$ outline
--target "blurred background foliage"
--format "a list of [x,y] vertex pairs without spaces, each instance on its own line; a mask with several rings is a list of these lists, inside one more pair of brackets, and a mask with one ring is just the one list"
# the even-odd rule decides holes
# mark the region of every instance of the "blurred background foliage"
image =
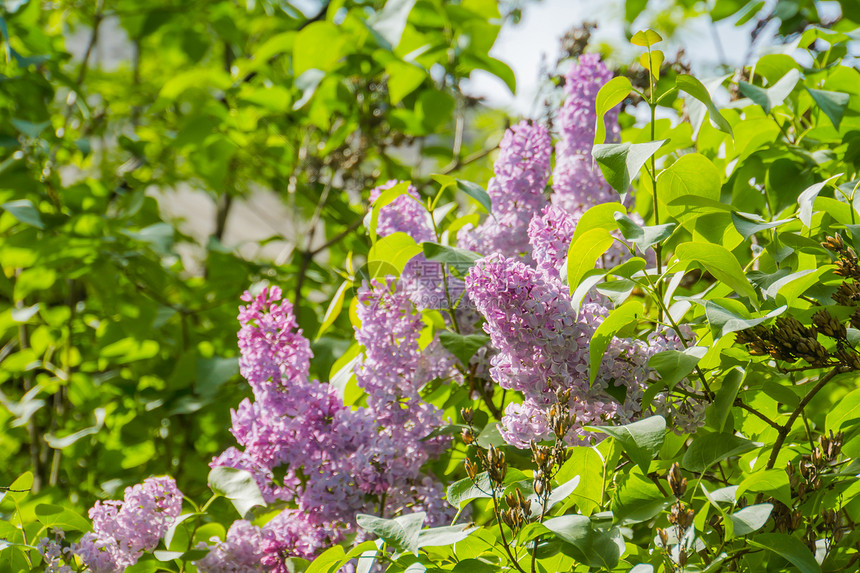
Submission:
[[[191,498],[206,488],[207,462],[231,442],[229,412],[247,392],[236,365],[236,316],[240,293],[261,280],[280,285],[296,303],[300,324],[315,346],[314,376],[327,381],[332,364],[348,349],[353,332],[346,311],[321,333],[330,301],[369,248],[362,232],[369,188],[396,177],[429,187],[432,172],[485,183],[492,174],[489,159],[510,118],[463,92],[463,82],[479,69],[498,77],[512,92],[517,87],[512,69],[489,55],[502,26],[515,23],[530,6],[527,0],[344,0],[291,2],[272,0],[121,0],[71,1],[7,0],[0,21],[0,266],[0,424],[0,484],[30,469],[49,497],[86,505],[148,475],[172,474]],[[767,2],[674,0],[660,3],[658,14],[779,22],[779,33],[788,38],[821,21],[815,0]],[[631,32],[656,6],[641,0],[622,3],[626,29]],[[563,42],[562,57],[576,57],[589,39],[576,27]],[[857,2],[844,0],[841,13],[857,21]],[[672,18],[655,18],[657,30],[671,35]]]

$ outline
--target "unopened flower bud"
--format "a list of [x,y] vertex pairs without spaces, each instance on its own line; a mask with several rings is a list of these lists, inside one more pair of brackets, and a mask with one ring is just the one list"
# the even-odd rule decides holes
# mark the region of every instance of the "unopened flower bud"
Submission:
[[682,476],[679,464],[676,461],[672,466],[668,475],[668,482],[672,491],[676,498],[680,499],[684,496],[687,488],[687,480]]
[[460,412],[462,417],[467,424],[471,424],[473,420],[473,410],[470,408],[462,408]]

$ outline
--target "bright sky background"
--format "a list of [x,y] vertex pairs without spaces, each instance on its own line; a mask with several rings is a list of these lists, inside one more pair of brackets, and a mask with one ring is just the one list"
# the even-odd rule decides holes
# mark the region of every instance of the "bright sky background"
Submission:
[[[518,81],[518,93],[514,97],[501,81],[486,73],[476,72],[466,88],[471,95],[484,97],[491,105],[500,106],[520,115],[533,116],[537,110],[535,98],[537,93],[542,60],[552,66],[559,54],[559,40],[570,27],[585,20],[597,22],[598,28],[591,42],[604,41],[614,46],[623,46],[628,43],[623,34],[621,11],[623,0],[543,0],[537,3],[525,5],[521,22],[516,25],[505,25],[490,55],[511,65]],[[663,48],[671,59],[678,46],[683,46],[697,71],[712,69],[720,60],[712,31],[706,19],[686,23],[678,35],[678,41]],[[736,28],[729,22],[722,22],[715,26],[727,63],[737,65],[742,61],[750,42],[749,27]],[[619,60],[625,61],[636,56],[636,48],[631,46],[629,54],[618,54]]]

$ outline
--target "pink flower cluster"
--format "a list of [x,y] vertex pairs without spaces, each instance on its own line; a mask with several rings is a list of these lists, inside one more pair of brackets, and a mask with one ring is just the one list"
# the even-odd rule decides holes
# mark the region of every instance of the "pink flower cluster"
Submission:
[[427,477],[420,468],[447,445],[443,438],[422,439],[442,423],[440,412],[419,398],[418,390],[429,378],[450,376],[451,362],[440,346],[422,349],[418,344],[422,323],[405,291],[390,290],[391,284],[375,283],[359,291],[361,327],[356,330],[356,339],[366,350],[354,368],[358,384],[367,391],[367,407],[347,408],[335,387],[309,379],[310,348],[296,322],[291,305],[274,286],[255,296],[246,293],[243,298],[248,304],[240,309],[240,368],[253,390],[254,400],[245,399],[233,413],[233,433],[244,452],[231,447],[210,464],[247,470],[254,476],[267,503],[291,504],[261,528],[248,524],[233,525],[225,541],[216,543],[197,567],[203,572],[259,570],[286,572],[285,558],[294,556],[309,558],[351,529],[356,512],[393,513],[412,506],[425,507],[431,503],[425,496],[441,497],[439,485],[427,489]]
[[[460,245],[488,255],[476,263],[466,280],[467,295],[486,321],[482,328],[490,335],[492,345],[490,378],[501,387],[521,392],[522,402],[507,405],[501,430],[506,441],[521,448],[551,436],[546,414],[558,389],[571,389],[573,425],[566,439],[573,443],[592,436],[582,426],[630,422],[641,410],[641,397],[652,373],[646,364],[652,355],[663,350],[681,348],[678,337],[667,333],[653,334],[647,342],[631,339],[614,339],[607,348],[593,383],[589,383],[589,345],[594,332],[609,312],[598,295],[589,296],[578,313],[573,307],[564,277],[568,248],[582,214],[596,204],[618,200],[618,196],[605,181],[590,156],[596,120],[595,101],[597,90],[613,76],[596,55],[584,55],[566,77],[565,90],[567,98],[559,116],[560,141],[557,145],[551,204],[533,212],[523,211],[521,217],[529,220],[524,232],[529,247],[523,247],[522,227],[500,228],[492,217],[480,226],[497,230],[489,248],[479,249],[473,235],[461,232]],[[510,193],[494,196],[494,216],[505,215],[513,205],[541,205],[533,198],[544,189],[524,185],[507,187]],[[695,406],[660,396],[656,401],[658,410],[676,418],[678,424],[693,426],[701,422],[701,413]],[[597,264],[610,269],[630,255],[620,246],[613,246]],[[618,137],[617,110],[612,110],[605,119],[609,142]],[[512,131],[506,141],[515,141],[522,131]],[[543,159],[533,171],[542,172]]]
[[[600,88],[613,77],[597,54],[583,54],[565,77],[565,89],[566,98],[558,117],[560,140],[556,147],[556,164],[553,174],[553,188],[552,203],[578,218],[582,213],[595,204],[616,200],[618,196],[606,182],[591,156],[596,124],[596,97]],[[617,140],[619,132],[617,108],[607,113],[604,118],[608,142]]]
[[529,246],[527,232],[530,220],[546,203],[544,192],[549,177],[552,146],[550,135],[543,126],[523,121],[507,131],[500,145],[499,155],[494,165],[495,177],[490,180],[488,190],[493,206],[493,214],[477,227],[466,225],[457,233],[460,247],[486,255],[497,253],[512,256],[529,255]]
[[[97,503],[88,511],[93,523],[93,531],[84,534],[78,542],[71,545],[69,553],[78,555],[92,573],[114,573],[122,571],[136,563],[143,553],[153,551],[181,511],[182,496],[172,478],[148,478],[141,484],[126,488],[123,501],[111,500]],[[46,542],[45,546],[54,558],[58,557],[57,546]]]

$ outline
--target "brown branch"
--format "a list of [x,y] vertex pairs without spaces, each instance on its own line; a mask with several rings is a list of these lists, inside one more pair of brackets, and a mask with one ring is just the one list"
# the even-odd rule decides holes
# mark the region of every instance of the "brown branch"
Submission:
[[834,377],[841,372],[841,369],[835,368],[820,378],[814,387],[806,394],[792,413],[786,423],[780,427],[779,432],[767,464],[766,469],[771,469],[774,467],[778,454],[788,435],[793,424],[806,406],[823,387]]

